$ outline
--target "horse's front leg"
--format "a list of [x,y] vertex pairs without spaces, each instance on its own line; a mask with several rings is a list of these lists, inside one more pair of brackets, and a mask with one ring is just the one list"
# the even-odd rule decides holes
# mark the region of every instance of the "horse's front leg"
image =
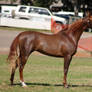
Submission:
[[68,88],[67,81],[67,75],[69,67],[72,57],[71,55],[68,55],[64,57],[64,82],[63,80],[64,87]]

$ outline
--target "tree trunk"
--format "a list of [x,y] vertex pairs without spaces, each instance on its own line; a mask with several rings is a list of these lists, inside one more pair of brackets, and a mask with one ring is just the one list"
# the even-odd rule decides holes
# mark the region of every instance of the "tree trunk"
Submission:
[[75,0],[74,4],[74,8],[75,16],[78,16],[78,2],[79,1]]

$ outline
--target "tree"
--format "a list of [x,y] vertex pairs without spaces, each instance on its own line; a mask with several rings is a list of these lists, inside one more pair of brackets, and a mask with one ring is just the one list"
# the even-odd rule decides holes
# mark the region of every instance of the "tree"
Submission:
[[49,8],[49,7],[53,1],[56,1],[54,0],[35,0],[34,3],[35,6],[44,7]]
[[70,0],[62,0],[63,5],[64,9],[65,10],[69,11],[73,11],[73,5]]
[[67,8],[68,11],[74,11],[76,16],[78,15],[78,0],[62,0],[63,4],[64,4],[65,8]]
[[72,4],[74,8],[75,16],[78,16],[78,0],[70,0],[70,1]]
[[12,4],[18,0],[10,0],[10,4]]
[[33,1],[31,0],[20,0],[20,3],[23,5],[33,5]]

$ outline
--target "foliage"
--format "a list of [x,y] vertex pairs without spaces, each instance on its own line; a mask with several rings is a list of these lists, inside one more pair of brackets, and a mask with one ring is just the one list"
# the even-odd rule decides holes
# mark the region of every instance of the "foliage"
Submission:
[[29,0],[20,0],[21,2],[21,4],[26,5],[32,5],[36,6],[49,8],[49,7],[53,1],[56,1],[54,0],[33,0],[35,1]]
[[20,0],[20,3],[23,5],[33,5],[33,1],[31,0]]
[[35,0],[34,3],[35,6],[44,7],[49,8],[49,7],[53,1],[56,1],[54,0]]
[[18,0],[10,0],[10,4],[12,4]]

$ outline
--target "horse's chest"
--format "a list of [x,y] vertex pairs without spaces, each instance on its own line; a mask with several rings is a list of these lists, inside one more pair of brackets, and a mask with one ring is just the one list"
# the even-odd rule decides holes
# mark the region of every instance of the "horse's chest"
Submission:
[[64,54],[69,54],[73,55],[76,51],[76,47],[77,48],[75,44],[70,42],[66,42],[64,45],[63,43],[62,50]]

